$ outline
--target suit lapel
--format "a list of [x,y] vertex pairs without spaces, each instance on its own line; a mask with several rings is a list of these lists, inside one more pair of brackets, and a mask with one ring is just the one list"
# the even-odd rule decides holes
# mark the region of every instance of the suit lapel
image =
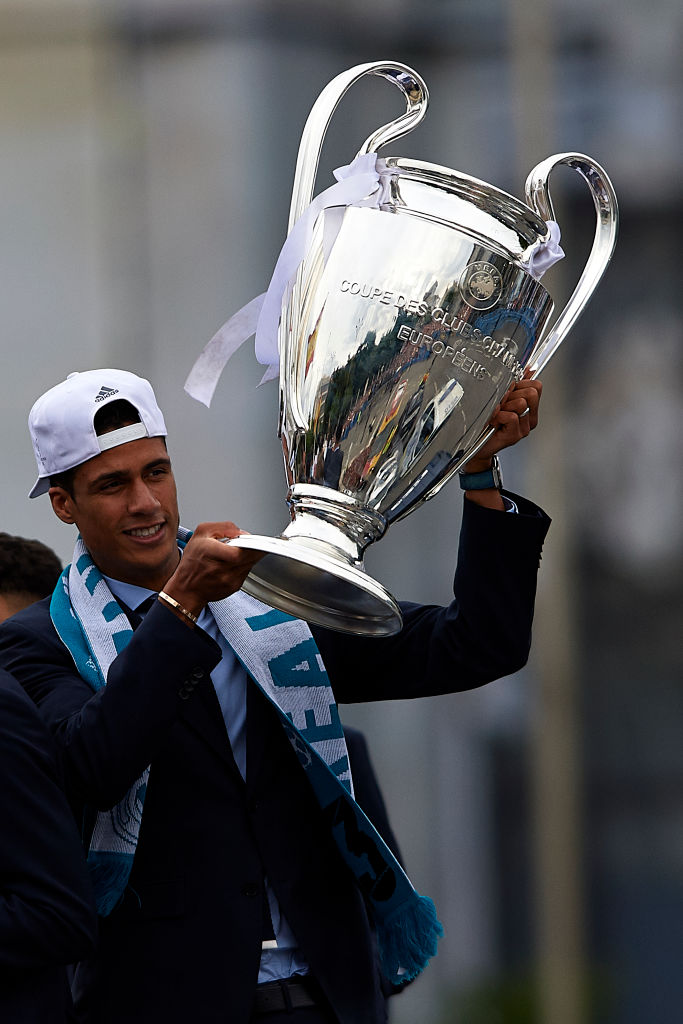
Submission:
[[185,702],[181,715],[188,727],[198,734],[222,761],[229,766],[241,784],[243,781],[233,755],[227,731],[218,699],[211,678],[201,682],[192,698]]
[[[185,722],[228,766],[241,784],[243,781],[233,755],[227,731],[218,699],[212,682],[210,678],[201,682],[192,699],[185,702],[182,711],[182,716]],[[127,605],[121,599],[117,598],[119,604],[129,620],[134,632],[142,621],[141,615]]]
[[273,756],[273,749],[283,741],[284,735],[277,713],[253,679],[249,678],[247,689],[247,787],[251,792],[255,789],[263,772],[264,767]]
[[[252,679],[248,676],[247,689],[247,787],[251,792],[256,786],[268,758],[268,752],[283,741],[282,729],[276,712]],[[231,770],[239,783],[244,784],[233,754],[218,698],[211,680],[200,684],[194,697],[186,702],[181,715],[188,727],[201,737]]]

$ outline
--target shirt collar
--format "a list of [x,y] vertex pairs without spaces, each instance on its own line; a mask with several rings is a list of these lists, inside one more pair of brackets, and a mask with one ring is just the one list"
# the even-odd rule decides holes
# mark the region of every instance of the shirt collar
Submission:
[[[114,596],[122,601],[132,610],[136,610],[139,605],[147,598],[158,593],[156,591],[114,579],[103,574],[103,576]],[[181,557],[183,552],[179,546],[178,550]]]
[[114,596],[124,602],[130,609],[134,610],[147,598],[155,594],[156,591],[128,583],[116,580],[105,575],[104,578]]

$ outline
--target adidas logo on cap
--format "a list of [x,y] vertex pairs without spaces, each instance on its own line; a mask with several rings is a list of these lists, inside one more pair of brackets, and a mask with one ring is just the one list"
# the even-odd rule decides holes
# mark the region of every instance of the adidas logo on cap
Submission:
[[108,398],[117,393],[118,393],[118,389],[110,388],[103,386],[94,400],[96,403],[104,400]]

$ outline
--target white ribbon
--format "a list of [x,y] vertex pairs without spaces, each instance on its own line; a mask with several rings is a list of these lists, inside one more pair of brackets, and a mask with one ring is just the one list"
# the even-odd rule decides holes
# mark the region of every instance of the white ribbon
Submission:
[[[385,161],[378,158],[376,152],[357,156],[353,162],[334,171],[337,183],[318,195],[305,210],[288,235],[279,256],[267,291],[253,299],[227,321],[207,344],[192,368],[184,386],[186,393],[209,407],[222,370],[231,356],[255,332],[255,352],[258,362],[268,367],[261,383],[277,376],[279,365],[278,328],[284,296],[309,248],[316,219],[322,211],[330,207],[362,206],[380,208],[390,200],[390,179],[399,172],[388,168]],[[334,239],[326,238],[326,248],[330,249]]]
[[533,249],[529,257],[527,271],[536,280],[540,280],[544,273],[554,264],[566,256],[560,245],[560,229],[558,223],[551,220],[546,222],[548,229],[548,237]]

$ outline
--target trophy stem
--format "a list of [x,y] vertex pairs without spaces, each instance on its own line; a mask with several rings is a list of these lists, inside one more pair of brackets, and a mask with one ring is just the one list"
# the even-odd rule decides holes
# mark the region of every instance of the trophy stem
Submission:
[[245,534],[228,542],[233,546],[264,552],[264,556],[255,566],[243,584],[244,591],[263,602],[309,622],[344,632],[368,636],[386,636],[398,632],[402,625],[401,611],[392,595],[366,572],[362,560],[362,551],[385,532],[386,526],[384,517],[336,490],[314,485],[293,485],[288,498],[294,519],[279,538]]
[[293,521],[285,530],[283,535],[289,539],[297,538],[302,541],[323,542],[337,549],[342,557],[358,564],[362,562],[362,553],[369,544],[379,539],[386,532],[387,522],[384,516],[335,489],[313,484],[295,484],[290,488],[287,498]]

